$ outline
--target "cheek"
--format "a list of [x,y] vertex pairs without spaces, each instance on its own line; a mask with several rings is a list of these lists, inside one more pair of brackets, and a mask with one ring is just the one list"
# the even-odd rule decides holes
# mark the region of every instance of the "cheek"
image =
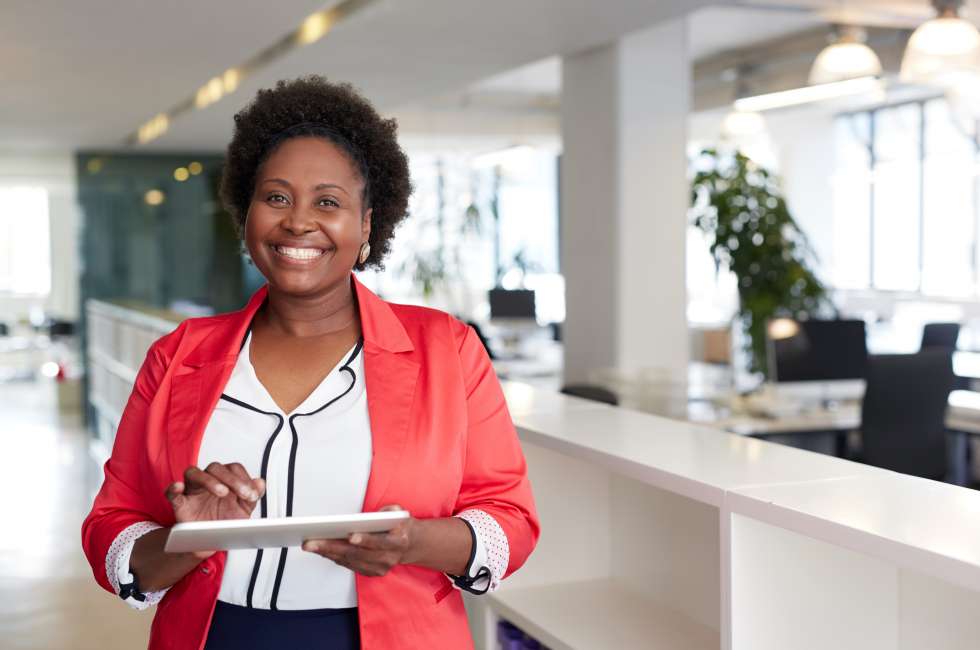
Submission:
[[322,226],[325,232],[335,244],[341,247],[348,247],[354,245],[359,246],[361,239],[361,219],[355,214],[346,214],[341,218],[325,220]]

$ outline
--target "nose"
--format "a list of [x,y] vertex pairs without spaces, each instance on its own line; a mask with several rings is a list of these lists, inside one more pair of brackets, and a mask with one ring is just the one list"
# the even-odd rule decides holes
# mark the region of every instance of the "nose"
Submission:
[[303,235],[317,230],[316,221],[308,211],[301,208],[294,208],[284,215],[281,225],[282,228],[291,234],[296,235]]

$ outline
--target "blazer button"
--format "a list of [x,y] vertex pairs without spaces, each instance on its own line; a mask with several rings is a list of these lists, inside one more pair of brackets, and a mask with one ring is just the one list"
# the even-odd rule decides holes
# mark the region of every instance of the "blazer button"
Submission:
[[210,575],[211,571],[210,567],[206,566],[202,566],[200,570],[202,574],[206,575]]

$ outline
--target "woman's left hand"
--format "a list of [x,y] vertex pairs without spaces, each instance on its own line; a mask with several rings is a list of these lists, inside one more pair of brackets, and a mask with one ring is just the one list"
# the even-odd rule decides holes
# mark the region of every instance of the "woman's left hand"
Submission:
[[[305,541],[302,546],[303,550],[315,553],[355,572],[367,576],[376,577],[385,575],[396,565],[409,562],[413,547],[416,519],[408,518],[386,533],[354,533],[347,539],[317,539]],[[382,511],[403,510],[400,506],[391,505],[381,508]]]

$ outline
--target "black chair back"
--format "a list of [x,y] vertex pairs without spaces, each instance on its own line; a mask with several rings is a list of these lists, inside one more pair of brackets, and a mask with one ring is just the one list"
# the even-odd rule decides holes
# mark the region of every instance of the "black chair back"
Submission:
[[612,391],[600,386],[589,384],[570,384],[562,387],[560,392],[567,395],[574,396],[615,406],[619,404],[618,396]]
[[467,325],[471,326],[483,345],[490,359],[493,360],[497,359],[497,356],[492,349],[487,338],[478,324],[472,321],[467,321]]
[[960,323],[929,323],[924,326],[921,343],[921,349],[938,348],[949,350],[955,350],[957,346],[957,342],[960,330]]
[[927,349],[917,354],[868,356],[867,386],[862,407],[862,459],[868,464],[912,475],[940,480],[947,474],[947,458],[945,424],[948,397],[953,385],[953,373],[950,351],[941,349]]

